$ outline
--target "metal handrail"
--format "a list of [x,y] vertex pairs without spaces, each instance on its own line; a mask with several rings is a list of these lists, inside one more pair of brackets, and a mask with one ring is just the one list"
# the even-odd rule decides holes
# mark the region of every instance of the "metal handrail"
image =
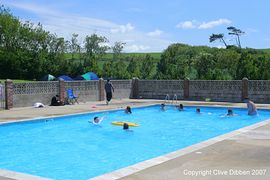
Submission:
[[164,102],[164,104],[169,103],[170,95],[168,94],[166,94]]
[[176,103],[174,104],[177,105],[177,95],[175,93],[172,100],[172,104]]

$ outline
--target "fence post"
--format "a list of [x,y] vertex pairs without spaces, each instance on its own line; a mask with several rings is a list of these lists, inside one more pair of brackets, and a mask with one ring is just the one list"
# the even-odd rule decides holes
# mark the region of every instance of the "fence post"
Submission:
[[188,99],[189,97],[189,79],[185,79],[184,82],[184,99]]
[[248,99],[248,78],[243,78],[242,81],[242,100],[246,99],[247,97]]
[[100,78],[98,82],[98,100],[100,101],[104,101],[105,94],[104,91],[105,87],[104,80],[103,78]]
[[12,80],[8,79],[5,82],[5,109],[9,110],[9,109],[13,108],[13,84]]
[[130,98],[133,99],[138,99],[139,97],[139,79],[137,78],[133,78],[132,81],[131,87],[131,91]]
[[60,79],[59,82],[59,96],[60,102],[65,102],[65,94],[66,96],[65,87],[65,83],[63,79]]

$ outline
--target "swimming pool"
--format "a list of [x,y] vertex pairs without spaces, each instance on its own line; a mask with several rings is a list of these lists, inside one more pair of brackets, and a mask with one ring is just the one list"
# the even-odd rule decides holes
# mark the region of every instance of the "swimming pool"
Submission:
[[[87,179],[152,158],[177,150],[208,139],[264,120],[270,118],[270,111],[264,110],[259,110],[259,116],[248,116],[245,109],[234,109],[234,113],[239,115],[231,117],[224,116],[228,110],[224,108],[219,108],[201,107],[201,114],[197,114],[194,107],[185,107],[185,110],[180,112],[172,106],[167,107],[166,111],[160,111],[159,106],[149,106],[151,107],[134,108],[131,115],[123,113],[123,110],[67,116],[56,118],[48,118],[36,121],[6,124],[0,126],[0,168],[56,179],[71,179],[82,180]],[[122,131],[122,127],[110,125],[112,121],[128,121],[140,123],[140,127],[131,127],[133,132]],[[87,120],[91,120],[96,116],[105,116],[105,118],[100,126],[98,125],[89,124]]]

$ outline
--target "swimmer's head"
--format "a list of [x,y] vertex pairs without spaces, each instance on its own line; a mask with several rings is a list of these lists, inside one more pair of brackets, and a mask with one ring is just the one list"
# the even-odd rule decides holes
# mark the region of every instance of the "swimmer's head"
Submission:
[[123,124],[123,129],[125,130],[129,129],[129,125],[126,123]]
[[228,111],[227,115],[233,115],[233,113],[232,109],[228,109]]
[[128,113],[131,113],[131,108],[132,107],[128,106],[127,105],[126,110]]
[[198,106],[196,109],[197,114],[198,113],[200,113],[200,108]]
[[180,104],[179,107],[181,109],[183,109],[183,104]]

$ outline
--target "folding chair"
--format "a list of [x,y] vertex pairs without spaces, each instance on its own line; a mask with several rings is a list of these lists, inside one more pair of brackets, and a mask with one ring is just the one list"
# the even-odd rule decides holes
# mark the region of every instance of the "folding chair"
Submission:
[[79,105],[78,98],[78,97],[74,95],[73,90],[74,89],[67,89],[67,100],[69,104],[74,104],[76,101]]

